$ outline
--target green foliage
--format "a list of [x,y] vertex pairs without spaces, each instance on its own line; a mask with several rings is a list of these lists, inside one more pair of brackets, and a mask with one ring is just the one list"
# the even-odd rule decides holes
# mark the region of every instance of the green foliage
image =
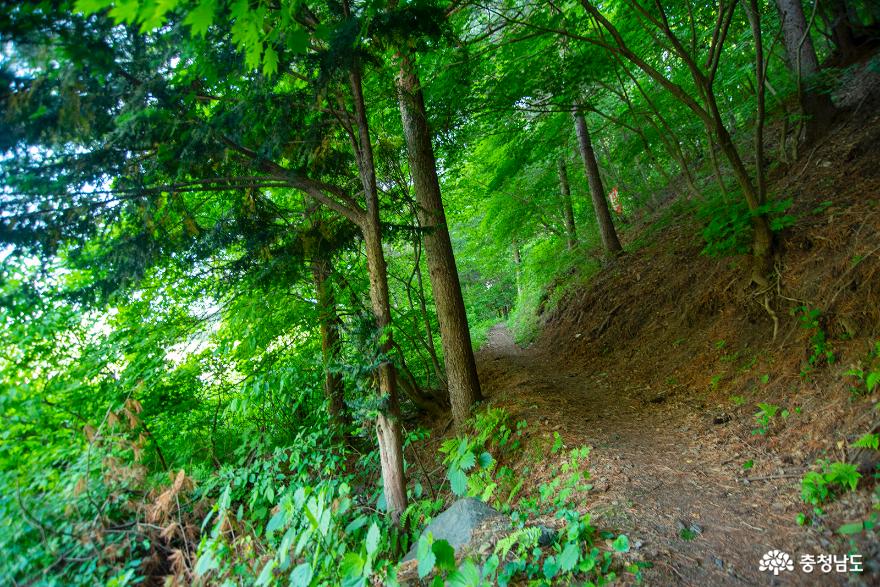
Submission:
[[872,393],[880,382],[880,340],[873,346],[864,361],[860,361],[859,364],[846,371],[846,375],[856,378],[858,383],[850,388],[856,395]]
[[793,225],[796,218],[784,212],[792,205],[792,199],[772,200],[762,205],[756,211],[750,211],[744,201],[729,202],[727,197],[717,195],[706,200],[697,210],[697,217],[707,223],[702,234],[706,244],[702,253],[712,257],[721,257],[745,254],[750,250],[751,222],[752,218],[758,215],[767,215],[771,220],[771,228],[775,231],[780,231],[789,226]]
[[853,447],[870,448],[868,449],[878,450],[880,447],[880,436],[876,433],[866,433],[857,440],[852,444]]
[[801,495],[804,502],[815,507],[818,507],[832,499],[839,493],[855,490],[861,475],[853,464],[840,462],[819,461],[820,471],[810,471],[804,475],[801,485]]
[[821,311],[817,309],[810,309],[805,305],[792,310],[792,315],[798,315],[800,327],[810,333],[809,341],[811,352],[801,372],[801,376],[807,378],[815,369],[824,364],[830,365],[835,362],[835,355],[829,344],[827,335],[821,324]]
[[[473,427],[476,432],[474,437],[469,436],[445,440],[440,449],[440,453],[446,455],[443,460],[452,492],[459,496],[469,495],[502,506],[508,506],[519,489],[514,480],[513,471],[506,467],[498,468],[498,459],[506,457],[516,452],[520,447],[526,422],[520,422],[513,428],[508,414],[503,409],[493,408],[475,414]],[[494,451],[498,456],[494,458],[490,451]],[[467,474],[474,468],[473,474]],[[502,495],[508,496],[502,501]],[[500,491],[500,495],[496,495],[496,491]]]
[[[471,462],[475,468],[480,459],[467,457],[485,449],[495,451],[496,456],[488,455],[474,472],[467,476],[465,486],[469,495],[478,496],[488,495],[494,506],[510,511],[515,526],[513,531],[499,540],[479,573],[476,563],[466,559],[453,571],[449,565],[441,565],[429,539],[422,538],[419,547],[419,576],[424,578],[433,571],[448,584],[477,585],[491,584],[508,585],[521,578],[531,581],[569,582],[589,578],[597,584],[604,584],[617,576],[612,570],[615,553],[627,553],[630,548],[628,536],[609,536],[609,550],[603,552],[595,546],[597,535],[588,515],[580,515],[575,507],[591,486],[585,483],[589,479],[586,464],[590,451],[589,447],[579,447],[564,453],[559,435],[555,438],[559,448],[550,454],[566,455],[556,475],[539,489],[537,498],[515,498],[522,482],[521,478],[509,494],[507,490],[513,480],[508,469],[495,467],[498,460],[513,458],[519,452],[524,422],[512,429],[508,416],[503,410],[489,409],[476,414],[474,418],[474,435],[447,441],[440,449],[446,455],[444,462],[453,470],[464,471]],[[534,515],[552,515],[565,521],[565,528],[559,532],[550,552],[537,546],[542,530],[528,523]],[[500,495],[495,491],[499,486],[504,488]],[[639,566],[629,572],[639,573]]]
[[773,419],[779,411],[780,406],[774,404],[764,403],[757,403],[759,410],[754,416],[757,426],[752,432],[753,435],[757,434],[766,435],[771,427]]

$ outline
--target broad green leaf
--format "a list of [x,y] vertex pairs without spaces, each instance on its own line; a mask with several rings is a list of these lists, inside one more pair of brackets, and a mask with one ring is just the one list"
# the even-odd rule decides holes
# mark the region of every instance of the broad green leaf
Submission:
[[447,578],[447,584],[451,587],[479,587],[481,579],[480,571],[476,564],[471,559],[465,559],[457,570],[450,574]]
[[627,535],[621,534],[616,538],[612,544],[613,549],[618,552],[623,553],[628,552],[630,548],[630,544]]
[[255,583],[258,586],[264,586],[270,584],[274,578],[273,572],[277,564],[276,560],[272,559],[267,562],[267,563],[263,568]]
[[135,22],[138,16],[139,10],[139,0],[118,0],[108,14],[118,24],[122,23],[131,24]]
[[559,557],[559,567],[562,571],[567,572],[572,571],[577,564],[580,557],[580,550],[578,546],[575,542],[569,542]]
[[214,20],[216,11],[216,0],[201,0],[196,8],[191,11],[184,20],[184,24],[189,26],[192,37],[204,37]]
[[287,34],[286,43],[287,48],[294,54],[302,54],[306,53],[309,47],[309,34],[307,31],[300,29],[293,29]]
[[343,558],[339,568],[340,575],[344,577],[361,577],[364,565],[364,560],[358,553],[352,552],[347,552]]
[[265,533],[267,537],[271,537],[273,533],[284,525],[286,516],[286,511],[282,506],[277,513],[272,516],[268,523],[266,527]]
[[864,527],[864,522],[855,522],[841,525],[838,529],[838,533],[845,535],[850,535],[857,534],[863,531]]
[[74,5],[74,10],[77,12],[88,15],[106,9],[112,4],[112,0],[77,0]]
[[311,583],[313,576],[313,571],[311,566],[307,561],[297,566],[290,575],[290,583],[291,587],[307,587]]
[[436,561],[436,557],[432,549],[431,539],[423,535],[419,540],[417,550],[417,557],[418,565],[417,569],[419,578],[424,578],[431,572],[434,567]]
[[373,523],[368,531],[365,544],[367,553],[370,557],[377,551],[380,539],[381,538],[379,529],[376,523]]
[[438,569],[449,571],[455,570],[455,551],[448,541],[440,539],[434,542],[432,546],[432,550],[436,559],[435,564]]
[[447,476],[450,482],[451,489],[455,495],[462,496],[467,492],[467,477],[461,469],[455,468],[451,468],[448,473]]
[[278,67],[278,54],[271,46],[267,46],[263,58],[263,74],[268,77],[270,77],[277,73]]

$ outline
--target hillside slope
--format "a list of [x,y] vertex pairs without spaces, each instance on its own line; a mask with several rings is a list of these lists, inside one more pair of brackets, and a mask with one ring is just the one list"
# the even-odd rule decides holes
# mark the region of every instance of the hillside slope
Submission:
[[[851,98],[851,107],[831,133],[786,170],[773,172],[770,191],[793,200],[794,224],[780,234],[782,253],[777,265],[778,278],[767,291],[757,292],[747,284],[745,260],[700,256],[703,244],[687,207],[666,208],[650,233],[631,229],[626,240],[643,245],[569,291],[544,317],[542,335],[528,348],[517,347],[504,327],[495,327],[479,358],[480,376],[491,405],[505,407],[515,419],[528,420],[530,433],[546,442],[558,431],[568,446],[591,444],[592,497],[584,506],[605,526],[628,533],[639,547],[633,555],[654,562],[647,584],[765,584],[769,579],[757,566],[766,551],[779,548],[793,555],[845,554],[853,547],[864,556],[865,573],[857,578],[815,570],[811,582],[876,584],[880,579],[876,534],[867,531],[848,538],[836,532],[840,525],[869,518],[875,489],[874,452],[852,448],[853,441],[878,426],[878,387],[868,396],[861,381],[846,373],[856,365],[879,367],[870,353],[880,333],[880,120],[877,93]],[[857,489],[826,503],[820,516],[801,499],[801,480],[806,472],[820,470],[819,459],[856,463],[863,474]],[[532,484],[559,466],[549,455],[531,474]],[[763,426],[758,422],[759,402],[777,410]],[[800,583],[808,578],[798,569],[776,581]]]

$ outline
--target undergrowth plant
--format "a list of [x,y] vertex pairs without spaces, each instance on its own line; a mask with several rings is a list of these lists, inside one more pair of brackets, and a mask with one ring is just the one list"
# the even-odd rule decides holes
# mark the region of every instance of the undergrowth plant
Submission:
[[706,223],[702,233],[705,244],[701,254],[713,257],[721,257],[746,254],[750,249],[751,221],[754,216],[766,214],[771,218],[771,229],[776,232],[794,224],[797,218],[784,212],[793,204],[791,199],[771,200],[751,212],[743,201],[730,202],[727,197],[715,193],[697,208],[697,217]]
[[[614,553],[627,553],[630,548],[628,536],[598,532],[590,523],[590,516],[577,512],[583,496],[590,488],[586,466],[591,448],[584,446],[565,451],[561,437],[556,433],[549,454],[563,457],[556,475],[538,489],[537,495],[520,495],[522,479],[510,487],[509,466],[498,467],[499,461],[516,458],[525,426],[521,422],[513,429],[508,415],[501,409],[490,409],[476,415],[473,427],[475,434],[447,440],[441,448],[453,494],[479,497],[510,514],[512,525],[511,532],[496,541],[491,555],[482,562],[467,557],[456,566],[448,544],[432,537],[420,537],[418,547],[418,574],[423,580],[433,574],[433,584],[462,586],[505,585],[523,579],[534,585],[563,584],[586,580],[595,586],[614,581],[621,565],[617,564]],[[565,524],[555,536],[531,522],[538,515],[552,515]],[[645,564],[637,563],[622,567],[639,581]],[[600,540],[607,541],[605,548],[600,547]]]
[[809,332],[810,354],[801,372],[801,377],[808,378],[813,371],[823,365],[832,365],[835,361],[835,355],[829,344],[828,337],[820,322],[821,316],[821,310],[805,306],[801,306],[792,310],[792,314],[798,316],[799,324],[801,328]]
[[[823,515],[822,506],[845,492],[855,490],[861,477],[855,465],[844,462],[832,462],[821,459],[816,463],[820,470],[807,472],[801,480],[801,497],[807,505],[813,506],[813,512],[817,515]],[[805,518],[802,515],[799,520],[804,522]]]
[[857,383],[850,388],[855,395],[870,394],[875,390],[880,382],[880,341],[877,341],[871,349],[865,360],[860,362],[846,372],[846,375],[856,378]]
[[[875,483],[880,480],[880,463],[875,468],[873,475],[875,482],[872,512],[865,519],[852,522],[841,525],[838,529],[838,533],[845,535],[852,536],[863,533],[874,533],[880,526],[880,485]],[[870,432],[863,435],[851,445],[852,447],[866,450],[875,451],[880,450],[880,435]]]

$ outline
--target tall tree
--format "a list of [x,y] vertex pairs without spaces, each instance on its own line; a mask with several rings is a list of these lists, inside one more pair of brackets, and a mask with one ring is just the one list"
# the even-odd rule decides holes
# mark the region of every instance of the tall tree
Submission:
[[601,238],[606,254],[614,256],[622,252],[622,248],[615,229],[608,205],[599,169],[591,139],[582,110],[576,103],[572,114],[580,153],[589,184],[593,206],[599,228]]
[[815,86],[815,79],[819,69],[818,59],[803,10],[801,0],[776,0],[782,26],[783,36],[788,66],[796,77],[798,96],[802,111],[807,118],[805,139],[807,143],[812,143],[827,130],[836,111],[829,95],[819,91]]
[[444,210],[432,142],[421,85],[410,55],[401,54],[397,85],[400,109],[416,200],[419,223],[424,232],[424,240],[431,285],[437,309],[451,406],[456,426],[461,427],[469,417],[473,405],[482,399],[459,278]]
[[572,251],[577,245],[578,241],[573,208],[571,191],[566,164],[565,157],[558,158],[558,171],[564,221],[568,248]]

